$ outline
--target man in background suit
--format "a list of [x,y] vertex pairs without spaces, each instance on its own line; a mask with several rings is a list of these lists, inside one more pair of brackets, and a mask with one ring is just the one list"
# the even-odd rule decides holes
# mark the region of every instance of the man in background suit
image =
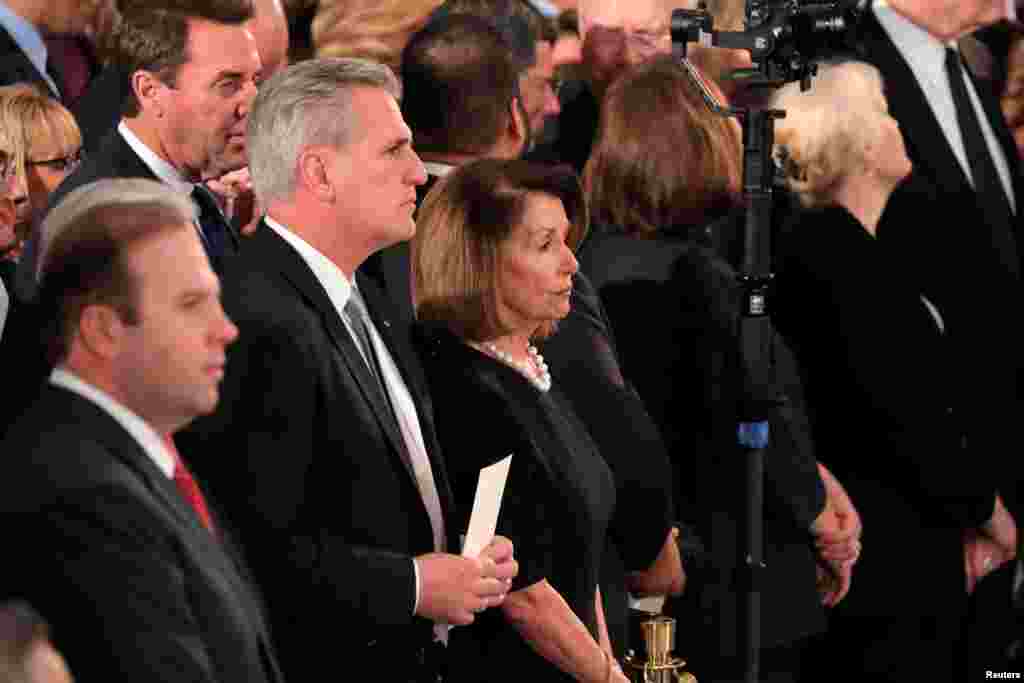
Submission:
[[0,85],[28,82],[38,85],[55,98],[64,101],[64,86],[61,76],[50,61],[47,47],[44,41],[44,34],[78,33],[88,24],[95,9],[93,3],[80,0],[4,0],[0,5]]
[[4,562],[1,597],[26,600],[52,624],[54,639],[77,680],[275,682],[281,680],[258,599],[231,550],[226,530],[212,515],[199,488],[165,437],[216,406],[227,347],[238,335],[219,304],[219,283],[193,229],[194,208],[187,198],[149,179],[105,180],[78,190],[48,216],[44,225],[53,235],[42,255],[40,305],[50,312],[46,343],[56,366],[45,389],[3,440],[5,494],[0,507],[8,547],[18,548],[17,561]]
[[[483,18],[457,11],[436,17],[421,31],[414,35],[403,52],[401,72],[403,87],[402,114],[412,131],[416,153],[425,161],[427,181],[416,189],[418,205],[434,183],[460,165],[479,158],[513,159],[523,152],[530,137],[528,120],[519,85],[529,66],[493,24]],[[414,317],[410,287],[408,242],[400,242],[370,256],[363,271],[379,285],[396,305],[400,322],[406,326]],[[525,43],[532,51],[533,41],[530,37]],[[524,21],[522,30],[529,31]]]
[[426,178],[397,105],[398,81],[387,67],[364,60],[322,59],[295,64],[264,83],[254,103],[249,122],[250,169],[257,196],[268,215],[224,274],[224,305],[243,334],[228,356],[223,399],[215,414],[200,420],[178,438],[184,451],[199,455],[194,464],[237,527],[269,605],[286,675],[302,681],[320,676],[319,654],[330,651],[338,662],[372,663],[387,681],[436,681],[442,672],[446,624],[467,624],[479,610],[501,603],[516,568],[508,539],[497,539],[476,559],[447,553],[460,545],[446,472],[433,426],[432,409],[420,368],[406,338],[390,325],[391,303],[358,269],[370,253],[413,235],[416,189]]
[[[1024,194],[1019,157],[995,98],[964,66],[953,41],[1005,17],[1008,4],[1002,0],[877,0],[861,21],[860,56],[881,70],[891,114],[900,124],[914,172],[889,203],[908,209],[887,211],[878,227],[878,241],[905,264],[906,274],[941,313],[954,349],[954,362],[946,369],[964,400],[961,407],[972,452],[988,454],[1003,475],[995,483],[1013,518],[1020,519],[1020,480],[1023,471],[1019,456],[1008,449],[1015,440],[1010,430],[1019,419],[1022,395],[1019,314],[1021,295],[1021,206]],[[974,600],[992,601],[973,628],[992,629],[984,639],[994,644],[1006,641],[1003,620],[1010,606],[1012,562],[979,582]],[[987,570],[996,569],[1008,557],[993,545],[987,552]],[[922,197],[935,196],[937,203],[927,203],[930,215],[944,217],[941,221],[921,220]],[[998,656],[991,652],[984,668],[999,670]],[[971,674],[981,675],[982,665],[972,663]],[[968,540],[967,552],[976,552],[978,543]],[[972,475],[988,467],[975,467]]]
[[180,0],[157,5],[142,3],[124,6],[118,34],[118,53],[131,88],[117,129],[108,131],[94,153],[62,183],[51,198],[51,207],[73,189],[102,177],[145,177],[159,180],[194,198],[200,209],[199,234],[216,272],[221,272],[225,261],[238,250],[238,237],[203,182],[247,165],[245,133],[246,117],[261,76],[261,64],[254,37],[245,25],[252,17],[252,0]]

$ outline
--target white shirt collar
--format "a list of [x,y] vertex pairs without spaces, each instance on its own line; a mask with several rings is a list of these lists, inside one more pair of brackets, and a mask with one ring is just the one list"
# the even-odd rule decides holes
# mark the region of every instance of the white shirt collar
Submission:
[[10,35],[19,48],[26,56],[39,73],[44,76],[54,93],[59,95],[55,84],[51,79],[46,69],[48,50],[40,31],[31,23],[16,13],[4,3],[0,1],[0,24]]
[[195,184],[186,179],[182,173],[167,161],[159,156],[137,137],[123,119],[118,125],[118,131],[132,150],[136,153],[147,167],[164,183],[187,194],[191,194]]
[[265,216],[264,220],[268,226],[297,251],[302,259],[308,266],[327,293],[329,298],[339,314],[344,318],[344,309],[351,296],[353,285],[338,266],[314,247],[297,235],[269,216]]
[[66,368],[58,366],[51,372],[49,380],[51,384],[68,390],[95,404],[105,412],[133,437],[146,454],[168,478],[173,478],[175,460],[164,444],[163,438],[139,416],[101,390],[78,377]]
[[423,164],[425,169],[428,174],[438,177],[444,177],[448,175],[457,168],[456,166],[441,162],[436,162],[424,161]]
[[945,87],[946,82],[945,61],[945,49],[948,47],[957,48],[955,41],[946,44],[889,6],[885,0],[876,0],[873,6],[874,11],[878,20],[900,52],[909,63],[913,72]]

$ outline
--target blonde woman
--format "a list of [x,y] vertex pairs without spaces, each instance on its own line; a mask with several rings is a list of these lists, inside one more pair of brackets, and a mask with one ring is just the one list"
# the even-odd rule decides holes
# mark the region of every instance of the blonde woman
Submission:
[[[922,193],[893,192],[912,171],[899,126],[889,114],[879,72],[872,66],[852,62],[822,68],[808,93],[794,83],[779,90],[771,105],[788,112],[777,124],[777,151],[791,188],[810,211],[798,219],[781,246],[773,308],[775,327],[790,341],[803,370],[813,434],[820,456],[843,482],[859,509],[870,548],[857,563],[855,589],[834,611],[820,661],[826,669],[842,655],[846,675],[865,680],[967,680],[957,669],[956,653],[967,596],[974,582],[1013,556],[1017,530],[995,490],[995,468],[966,436],[968,403],[983,398],[958,392],[955,340],[946,335],[946,317],[886,242],[875,240],[879,228],[908,213],[902,202],[917,202],[910,209],[925,213],[934,200]],[[971,228],[947,223],[934,229]]]
[[312,24],[312,39],[315,52],[317,57],[356,57],[370,59],[386,64],[395,72],[400,71],[401,53],[410,37],[425,25],[432,12],[442,4],[442,0],[325,0],[320,2]]
[[18,217],[17,227],[24,240],[34,220],[46,209],[50,195],[81,160],[82,138],[78,127],[71,113],[61,104],[34,86],[25,83],[0,87],[0,129],[10,141],[15,177],[13,185]]

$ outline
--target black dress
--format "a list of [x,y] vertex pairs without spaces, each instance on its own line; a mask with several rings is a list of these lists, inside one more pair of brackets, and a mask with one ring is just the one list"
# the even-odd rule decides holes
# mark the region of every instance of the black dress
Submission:
[[[516,591],[546,579],[597,639],[595,596],[605,536],[614,505],[615,489],[612,476],[586,431],[556,387],[542,393],[514,369],[470,347],[445,330],[417,324],[413,334],[422,355],[433,400],[437,431],[451,479],[459,528],[466,529],[480,469],[514,454],[496,531],[512,540],[520,569],[511,590]],[[449,638],[450,679],[469,681],[505,680],[544,681],[569,681],[573,679],[536,654],[497,608],[480,613],[472,626],[453,628]]]
[[[555,381],[587,428],[613,473],[616,487],[616,503],[601,568],[601,589],[607,627],[615,655],[621,659],[630,649],[639,651],[643,646],[642,639],[631,640],[630,625],[626,573],[646,569],[655,561],[676,518],[672,498],[672,469],[660,432],[635,390],[622,373],[609,321],[596,291],[581,271],[574,279],[570,314],[558,324],[556,332],[543,342],[542,350]],[[637,611],[634,621],[644,616]]]
[[[950,337],[941,331],[942,311],[931,312],[906,264],[868,233],[844,208],[806,213],[782,245],[774,299],[776,326],[790,341],[803,368],[815,439],[821,458],[845,486],[864,524],[865,551],[855,569],[851,594],[836,608],[829,635],[837,651],[852,648],[863,653],[856,660],[862,675],[902,681],[907,675],[951,681],[951,655],[966,606],[962,532],[988,520],[994,505],[996,471],[984,452],[978,453],[964,430],[964,404],[987,399],[958,391],[953,371],[955,358]],[[901,197],[893,194],[886,214]]]

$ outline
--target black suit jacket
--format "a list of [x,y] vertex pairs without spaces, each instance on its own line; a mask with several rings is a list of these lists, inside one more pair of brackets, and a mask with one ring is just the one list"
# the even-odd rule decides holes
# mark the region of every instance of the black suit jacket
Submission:
[[[44,75],[40,73],[6,30],[0,27],[0,86],[4,86],[19,83],[29,83],[38,87],[47,95],[53,97],[54,93]],[[62,93],[59,99],[63,99],[62,84],[57,74],[56,83],[58,90]]]
[[33,604],[49,621],[57,648],[65,655],[76,680],[153,681],[281,681],[259,601],[235,558],[200,522],[171,479],[161,472],[129,433],[97,405],[65,389],[49,386],[0,446],[4,455],[4,494],[0,499],[7,549],[0,590],[5,598],[21,598]]
[[[852,591],[838,609],[855,614],[919,616],[957,613],[966,606],[961,531],[981,525],[992,514],[997,480],[990,461],[964,440],[963,409],[978,398],[959,393],[946,370],[954,365],[948,335],[943,334],[912,281],[907,281],[903,263],[876,241],[843,209],[835,208],[806,214],[786,242],[773,296],[776,326],[791,341],[804,371],[815,439],[821,457],[847,489],[862,518],[868,547],[855,570]],[[899,556],[928,558],[927,563],[892,561]]]
[[[340,315],[301,256],[269,227],[262,223],[223,278],[223,306],[240,330],[240,339],[230,347],[220,403],[215,415],[199,420],[178,437],[184,452],[199,454],[193,465],[237,526],[269,605],[287,675],[302,680],[319,674],[321,653],[332,652],[339,661],[373,661],[385,656],[397,681],[415,668],[413,651],[432,640],[429,621],[413,616],[414,572],[411,557],[434,550],[429,518],[404,455],[405,445],[386,404],[373,389],[373,380]],[[414,399],[446,521],[452,522],[451,495],[433,426],[432,411],[421,370],[407,341],[389,324],[390,305],[371,281],[357,274],[359,290]],[[448,527],[448,542],[458,543],[457,532]],[[325,622],[345,629],[344,638]]]
[[[898,188],[877,230],[879,241],[902,261],[905,275],[941,310],[949,330],[954,355],[950,370],[962,394],[985,397],[967,408],[967,429],[980,454],[990,453],[1005,463],[1008,482],[1020,481],[1022,470],[1019,459],[1000,456],[1013,437],[1006,429],[1017,417],[1023,385],[1019,350],[1024,339],[1019,313],[1021,297],[1021,241],[1024,237],[1024,186],[1018,154],[995,97],[975,80],[976,90],[1009,165],[1018,209],[1013,218],[982,205],[952,151],[913,73],[872,12],[866,13],[860,28],[861,57],[881,70],[891,114],[899,122],[915,172]],[[1013,510],[1018,520],[1024,509]]]

